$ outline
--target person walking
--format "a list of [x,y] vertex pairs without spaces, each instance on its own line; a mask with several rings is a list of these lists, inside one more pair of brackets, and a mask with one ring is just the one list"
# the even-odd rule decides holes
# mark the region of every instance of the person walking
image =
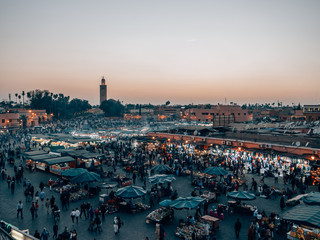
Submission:
[[47,209],[47,214],[49,214],[50,202],[51,201],[47,198],[45,203],[46,211]]
[[116,217],[114,217],[113,226],[115,235],[116,234],[119,232],[118,227],[118,218]]
[[7,179],[8,188],[10,188],[11,178],[8,174]]
[[235,233],[237,238],[239,238],[240,231],[242,226],[241,222],[239,220],[239,218],[238,218],[235,224]]
[[76,213],[75,209],[73,209],[70,215],[72,220],[72,223],[74,223],[74,218],[75,220]]
[[32,216],[32,220],[34,220],[35,210],[35,206],[33,201],[30,208],[30,211]]
[[158,223],[156,223],[155,235],[155,239],[158,240],[160,239],[160,224]]
[[86,219],[87,218],[86,211],[86,204],[87,203],[83,202],[80,207],[81,211],[80,214],[80,219],[82,216],[83,213]]
[[38,211],[39,205],[37,200],[34,204],[35,208],[35,216],[37,219],[38,215]]
[[281,210],[284,210],[285,206],[285,197],[283,194],[280,200],[280,206]]
[[41,237],[40,232],[39,234],[38,230],[35,230],[34,236],[35,238],[40,239]]
[[45,228],[43,228],[43,230],[41,234],[41,239],[44,240],[48,240],[49,236],[49,231]]
[[117,216],[118,224],[118,233],[120,233],[120,229],[123,224],[122,219],[121,221],[120,216]]
[[75,213],[76,223],[78,223],[80,214],[80,212],[78,208],[76,208]]
[[255,240],[255,231],[253,223],[252,222],[248,230],[248,240]]
[[43,191],[41,191],[39,195],[40,199],[42,203],[43,206],[43,202],[46,196],[45,192]]
[[21,219],[23,219],[23,204],[20,200],[17,206],[17,218],[19,217],[19,213],[21,215]]
[[58,229],[59,229],[56,221],[53,226],[53,237],[55,240],[58,236]]
[[11,182],[11,193],[14,194],[15,186],[15,182],[13,179]]
[[70,234],[70,240],[77,240],[77,232],[75,229],[71,231]]

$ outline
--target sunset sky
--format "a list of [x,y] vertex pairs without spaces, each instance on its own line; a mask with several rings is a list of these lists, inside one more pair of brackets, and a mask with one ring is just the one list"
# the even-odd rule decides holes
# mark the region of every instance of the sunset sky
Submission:
[[104,0],[70,0],[38,1],[14,0],[15,1],[0,1],[0,100],[7,99],[10,92],[15,100],[14,94],[35,89],[44,89],[87,100],[92,104],[99,104],[99,87],[101,76],[105,76],[108,87],[108,98],[119,99],[125,103],[147,103],[160,104],[170,100],[172,104],[207,103],[215,104],[227,102],[248,103],[282,101],[286,104],[320,104],[320,0],[227,0],[216,1],[212,0],[116,0],[112,1]]

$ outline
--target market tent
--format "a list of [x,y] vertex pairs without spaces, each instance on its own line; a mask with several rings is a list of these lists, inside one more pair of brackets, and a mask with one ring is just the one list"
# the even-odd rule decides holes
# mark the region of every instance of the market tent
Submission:
[[65,146],[61,145],[63,146],[50,146],[50,152],[58,152],[58,150],[62,150],[65,149]]
[[205,199],[204,198],[196,197],[190,197],[182,198],[184,197],[180,197],[175,200],[172,201],[169,205],[169,206],[174,208],[177,209],[193,209],[199,206],[199,204],[205,201]]
[[48,165],[63,164],[61,163],[75,162],[75,159],[71,158],[73,157],[68,157],[69,156],[65,157],[59,157],[47,159],[42,161],[42,162],[48,164]]
[[320,205],[320,192],[314,192],[310,193],[302,198],[302,199],[305,204],[312,205]]
[[204,172],[205,173],[210,175],[214,175],[218,176],[222,175],[224,176],[228,174],[228,170],[227,172],[225,169],[217,167],[209,167],[205,169]]
[[101,180],[100,176],[96,173],[87,171],[88,172],[86,172],[71,179],[72,182],[77,183],[81,183],[90,182],[99,181]]
[[230,192],[226,195],[229,197],[237,200],[252,200],[256,199],[256,196],[253,194],[243,191],[236,191],[232,192]]
[[284,213],[283,217],[282,218],[296,223],[298,224],[302,224],[310,226],[319,228],[320,226],[320,208],[317,206],[301,205],[299,205],[295,207]]
[[172,172],[172,170],[168,165],[158,164],[159,165],[154,165],[151,169],[152,171],[163,172]]
[[92,153],[88,152],[86,153],[81,155],[81,158],[85,159],[98,158],[103,156],[103,154],[96,153]]
[[63,171],[61,175],[67,177],[75,177],[89,171],[85,170],[87,169],[81,168],[72,168],[68,169],[64,171]]
[[47,154],[49,153],[46,154],[31,156],[28,158],[31,159],[33,161],[44,162],[43,160],[55,158],[59,157],[58,155],[54,154]]
[[153,183],[151,184],[156,184],[168,182],[173,182],[171,181],[176,180],[174,176],[170,175],[162,174],[157,174],[149,177],[149,182]]
[[115,195],[124,198],[136,198],[144,196],[146,193],[146,191],[141,187],[131,185],[126,187],[121,188],[116,191]]
[[47,152],[42,150],[40,151],[31,151],[22,153],[22,155],[28,157],[32,156],[41,155],[47,154]]
[[69,139],[65,139],[62,141],[73,144],[85,142],[89,142],[94,141],[94,139],[88,138],[71,138],[73,139],[67,138]]

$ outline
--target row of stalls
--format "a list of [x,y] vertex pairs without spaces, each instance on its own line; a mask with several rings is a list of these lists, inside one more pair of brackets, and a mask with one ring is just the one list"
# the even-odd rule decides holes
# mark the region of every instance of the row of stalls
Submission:
[[23,154],[23,155],[26,160],[26,167],[32,170],[38,169],[44,171],[52,173],[57,175],[61,175],[62,172],[70,168],[75,168],[76,164],[75,159],[69,156],[64,156],[62,157],[57,154],[49,153],[47,153],[43,151],[34,151],[30,152],[27,152]]
[[61,156],[69,156],[74,158],[75,160],[76,158],[76,163],[78,167],[87,168],[91,168],[100,167],[101,161],[104,155],[99,153],[92,153],[85,150],[76,150],[71,148],[69,149],[64,149],[58,150],[59,154],[61,154]]
[[30,169],[38,169],[43,171],[50,172],[57,175],[61,175],[62,172],[70,168],[74,168],[79,167],[89,169],[89,168],[93,169],[100,166],[101,162],[102,154],[95,153],[91,153],[85,150],[65,149],[60,149],[55,152],[48,153],[44,151],[37,151],[25,152],[23,155],[26,161],[26,167]]

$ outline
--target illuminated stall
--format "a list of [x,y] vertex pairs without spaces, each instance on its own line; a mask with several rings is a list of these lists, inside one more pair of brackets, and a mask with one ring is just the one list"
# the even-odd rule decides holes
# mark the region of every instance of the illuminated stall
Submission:
[[54,174],[59,175],[64,171],[71,168],[75,168],[76,166],[75,159],[74,159],[71,157],[65,156],[67,157],[60,157],[43,160],[43,163],[47,166],[49,167],[49,171]]

